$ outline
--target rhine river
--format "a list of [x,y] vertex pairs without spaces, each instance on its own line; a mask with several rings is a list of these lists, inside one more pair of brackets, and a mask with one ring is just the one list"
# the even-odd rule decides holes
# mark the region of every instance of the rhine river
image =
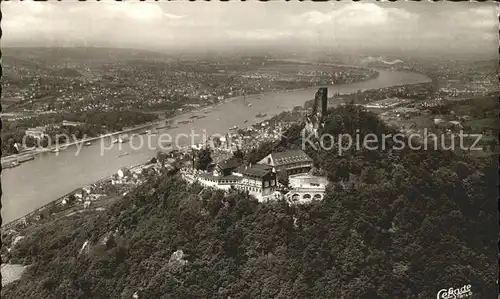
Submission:
[[[144,141],[144,145],[138,149],[140,144],[139,138],[132,139],[132,143],[112,144],[110,138],[92,141],[92,146],[82,147],[77,155],[77,146],[71,146],[57,154],[49,152],[39,154],[35,156],[35,160],[27,162],[18,167],[2,170],[2,216],[4,224],[23,216],[77,188],[82,187],[117,172],[119,168],[144,162],[156,155],[158,142],[155,136],[140,135]],[[260,113],[266,113],[268,118],[297,106],[301,106],[307,101],[313,99],[318,87],[299,90],[275,92],[246,96],[245,102],[252,105],[245,105],[242,97],[236,97],[203,112],[192,112],[173,118],[173,129],[162,129],[159,133],[167,133],[174,138],[180,134],[189,134],[193,131],[198,134],[203,134],[204,130],[209,134],[225,134],[232,126],[245,127],[257,123],[264,119],[254,117]],[[422,83],[432,81],[427,76],[418,73],[398,71],[379,70],[380,74],[377,78],[361,82],[350,84],[327,86],[329,96],[335,93],[352,93],[359,90],[374,89],[399,85]],[[178,121],[190,120],[193,115],[204,117],[187,124],[177,124]],[[178,141],[179,146],[189,145],[191,139],[183,138]],[[149,137],[153,147],[147,147],[147,141]],[[119,153],[129,152],[129,155],[118,157]],[[101,155],[103,145],[110,149],[104,150]]]

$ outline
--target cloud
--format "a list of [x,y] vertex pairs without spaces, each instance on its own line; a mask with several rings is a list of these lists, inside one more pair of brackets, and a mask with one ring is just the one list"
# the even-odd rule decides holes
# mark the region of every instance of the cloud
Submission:
[[404,21],[406,22],[418,19],[418,15],[396,8],[385,8],[372,3],[351,3],[325,13],[316,10],[303,13],[297,17],[290,17],[290,23],[297,26],[312,25],[340,25],[348,27],[359,27],[379,25],[390,25],[391,23]]
[[[162,8],[158,4],[154,3],[138,2],[139,3],[123,2],[119,3],[107,3],[104,5],[97,3],[102,6],[98,8],[103,12],[98,16],[106,18],[115,18],[130,19],[131,21],[144,22],[156,22],[165,19],[181,19],[187,16],[185,16],[164,12]],[[96,10],[88,8],[84,8],[81,10],[87,10],[88,13]]]
[[463,28],[462,30],[476,30],[474,29],[483,30],[488,29],[488,28],[497,30],[498,26],[498,13],[500,13],[499,6],[497,5],[492,6],[488,5],[486,6],[476,7],[449,14],[444,14],[454,26],[457,26]]
[[173,19],[182,19],[186,17],[185,15],[177,15],[166,13],[163,14],[168,18]]
[[134,47],[138,45],[145,47],[171,42],[171,33],[164,29],[174,25],[188,16],[168,12],[155,3],[108,2],[80,3],[65,2],[54,4],[29,1],[1,3],[3,15],[2,23],[3,35],[2,40],[3,44],[24,44],[31,43],[35,45],[55,45],[59,44],[68,46],[77,45],[113,46],[111,45]]
[[225,47],[229,45],[276,45],[282,47],[301,49],[311,47],[379,48],[390,49],[399,47],[407,49],[420,48],[445,49],[449,46],[457,49],[480,45],[492,44],[487,40],[499,39],[495,34],[498,27],[498,6],[481,3],[452,4],[420,3],[414,5],[403,2],[383,2],[293,3],[270,2],[266,3],[247,2],[217,3],[172,1],[168,2],[85,2],[63,1],[55,3],[27,1],[3,2],[1,4],[3,14],[2,25],[3,32],[2,41],[4,45],[22,44],[39,45],[56,44],[75,45],[131,47],[163,49],[171,47],[186,48]]
[[[59,11],[59,9],[56,5],[50,4],[47,5],[43,3],[32,1],[26,3],[23,8],[25,14],[33,16],[40,16],[48,14],[53,14],[58,11]],[[12,9],[16,10],[16,6],[10,3],[6,4],[5,7],[7,14],[11,8]]]
[[238,31],[234,30],[230,30],[226,31],[229,36],[236,39],[251,40],[273,40],[292,37],[297,34],[292,31],[279,31],[273,30],[255,29],[257,30]]

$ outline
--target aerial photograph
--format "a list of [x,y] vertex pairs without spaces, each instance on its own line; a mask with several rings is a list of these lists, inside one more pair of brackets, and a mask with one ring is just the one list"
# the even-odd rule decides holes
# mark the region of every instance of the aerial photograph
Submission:
[[499,256],[498,177],[500,119],[499,50],[499,4],[492,2],[395,2],[191,1],[103,1],[92,2],[62,1],[1,1],[1,254],[2,298],[235,299],[407,299],[498,299]]

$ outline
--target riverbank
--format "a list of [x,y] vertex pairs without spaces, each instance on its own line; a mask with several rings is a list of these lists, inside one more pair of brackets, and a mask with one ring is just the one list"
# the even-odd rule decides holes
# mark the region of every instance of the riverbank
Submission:
[[[102,153],[98,146],[84,147],[77,153],[76,147],[71,147],[55,155],[47,153],[25,165],[8,170],[3,173],[3,204],[2,215],[5,222],[9,222],[33,211],[31,207],[42,206],[77,188],[87,185],[113,173],[122,167],[136,164],[150,158],[156,154],[157,150],[150,147],[132,148],[127,142],[120,147],[113,147]],[[206,132],[210,135],[226,132],[232,127],[250,126],[264,120],[253,117],[258,113],[268,113],[266,119],[285,111],[291,110],[297,106],[303,106],[306,101],[314,97],[317,88],[304,88],[272,93],[266,92],[245,98],[252,106],[244,105],[238,101],[242,96],[232,97],[212,107],[200,108],[196,113],[200,113],[201,108],[210,110],[205,118],[196,119],[191,123],[184,125],[178,125],[169,129],[170,134],[177,135],[189,134],[193,131]],[[328,86],[330,94],[345,93],[354,93],[360,90],[383,88],[396,85],[417,84],[430,81],[428,77],[408,72],[386,71],[382,70],[378,78],[355,84]],[[183,111],[181,115],[174,116],[174,120],[182,120],[190,116],[193,111]],[[189,146],[189,138],[179,139],[179,146]],[[158,142],[158,136],[152,136],[152,143]],[[131,152],[126,156],[117,157],[124,152]],[[30,182],[27,189],[25,182]]]
[[[272,93],[294,92],[308,90],[312,88],[319,88],[324,86],[322,85],[317,85],[315,86],[303,87],[299,88],[295,88],[279,90],[272,90],[264,92],[259,93],[242,95],[229,98],[228,100],[231,101],[235,99],[240,99],[245,97],[262,96]],[[353,68],[357,68],[371,70],[376,72],[375,76],[370,77],[366,78],[363,80],[357,81],[350,83],[339,83],[331,85],[332,84],[326,84],[329,86],[344,85],[348,84],[361,83],[378,78],[380,74],[378,70],[377,69],[369,68],[358,67],[352,66]],[[337,66],[343,66],[341,65],[337,65],[329,64],[327,65]],[[320,65],[325,65],[327,64],[317,64]]]
[[[8,230],[22,223],[25,223],[27,219],[39,214],[49,207],[59,204],[70,195],[88,186],[83,186],[75,189],[42,206],[38,207],[33,211],[23,216],[4,224],[1,230]],[[150,123],[120,131],[107,134],[100,136],[77,141],[69,144],[65,144],[59,147],[53,147],[46,150],[49,151],[56,148],[66,148],[70,146],[100,139],[139,130],[159,124],[166,120],[161,120],[156,122]],[[200,113],[208,110],[212,111],[216,110],[218,106],[224,103],[229,103],[242,98],[244,96],[235,96],[237,97],[232,97],[225,100],[218,105],[204,107],[200,109]],[[276,93],[282,93],[298,91],[303,91],[311,88],[309,87],[305,88],[299,88],[280,91],[276,91]],[[165,121],[171,121],[177,117],[185,117],[194,111],[188,111],[173,117],[174,118]],[[150,160],[131,166],[130,169],[143,166],[149,162]],[[111,179],[111,176],[106,176],[91,184],[96,184],[102,181]],[[268,92],[259,94],[249,95],[255,97],[264,96],[270,92]],[[261,120],[264,122],[272,118],[266,118]]]
[[[27,226],[38,221],[33,219],[40,215],[46,210],[58,205],[63,205],[63,201],[67,200],[70,195],[73,195],[93,185],[95,185],[112,180],[113,175],[109,175],[98,180],[88,185],[79,187],[73,190],[42,206],[37,207],[36,209],[29,213],[23,216],[11,221],[7,223],[2,224],[1,229],[2,233],[8,231],[17,227],[22,227]],[[148,164],[151,160],[148,160],[129,167],[128,166],[129,170],[133,171],[139,168],[141,168]],[[72,205],[67,205],[65,209],[58,211],[60,213],[68,210],[72,208]]]
[[142,129],[162,123],[162,122],[166,120],[159,120],[159,121],[138,125],[138,126],[102,135],[79,140],[74,142],[61,144],[62,145],[55,145],[50,147],[36,148],[31,149],[18,154],[11,155],[1,158],[2,169],[4,168],[4,164],[12,163],[22,157],[29,155],[35,155],[56,150],[60,150],[75,145],[93,141],[122,134],[125,134],[134,131]]
[[[17,162],[24,157],[30,156],[35,156],[42,153],[51,152],[57,150],[63,150],[71,146],[84,143],[124,134],[143,129],[160,124],[164,121],[171,121],[176,118],[186,116],[193,113],[193,109],[187,111],[183,111],[168,118],[144,124],[118,131],[94,137],[87,138],[72,142],[59,145],[54,145],[50,147],[36,148],[17,154],[7,156],[1,158],[1,165],[2,169],[11,168],[12,164]],[[308,87],[295,88],[279,90],[269,90],[264,92],[249,94],[234,96],[226,99],[214,105],[207,105],[201,108],[202,110],[211,108],[216,109],[217,106],[247,97],[262,97],[272,93],[294,92],[307,90],[318,86],[310,86]],[[376,72],[376,75],[352,83],[360,83],[377,78],[380,74],[376,69],[368,69]],[[313,64],[316,65],[323,65],[340,66],[367,69],[360,67],[329,64]],[[334,85],[344,85],[347,83],[339,83]]]
[[[88,186],[80,187],[51,202],[44,206],[38,208],[34,211],[7,224],[1,228],[7,230],[18,225],[22,223],[26,223],[26,219],[38,214],[40,214],[44,210],[49,207],[60,203],[71,194],[73,194],[84,188],[89,187]],[[141,167],[147,164],[150,161],[146,161],[132,166],[130,168],[131,170],[137,167]],[[96,182],[91,184],[97,184],[100,182],[111,179],[109,175],[108,177],[103,178]],[[264,122],[269,121],[273,117],[267,118],[261,121]],[[200,111],[210,109],[213,107],[206,107]],[[302,89],[296,89],[299,90],[304,90]],[[237,98],[236,96],[233,100]],[[31,220],[27,222],[32,222]]]

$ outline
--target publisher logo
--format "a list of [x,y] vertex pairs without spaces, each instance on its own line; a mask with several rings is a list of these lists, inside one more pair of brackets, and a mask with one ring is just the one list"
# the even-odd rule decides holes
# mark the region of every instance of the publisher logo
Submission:
[[466,298],[472,295],[471,286],[472,285],[464,285],[464,286],[460,288],[456,288],[442,289],[437,293],[437,299],[453,299]]

